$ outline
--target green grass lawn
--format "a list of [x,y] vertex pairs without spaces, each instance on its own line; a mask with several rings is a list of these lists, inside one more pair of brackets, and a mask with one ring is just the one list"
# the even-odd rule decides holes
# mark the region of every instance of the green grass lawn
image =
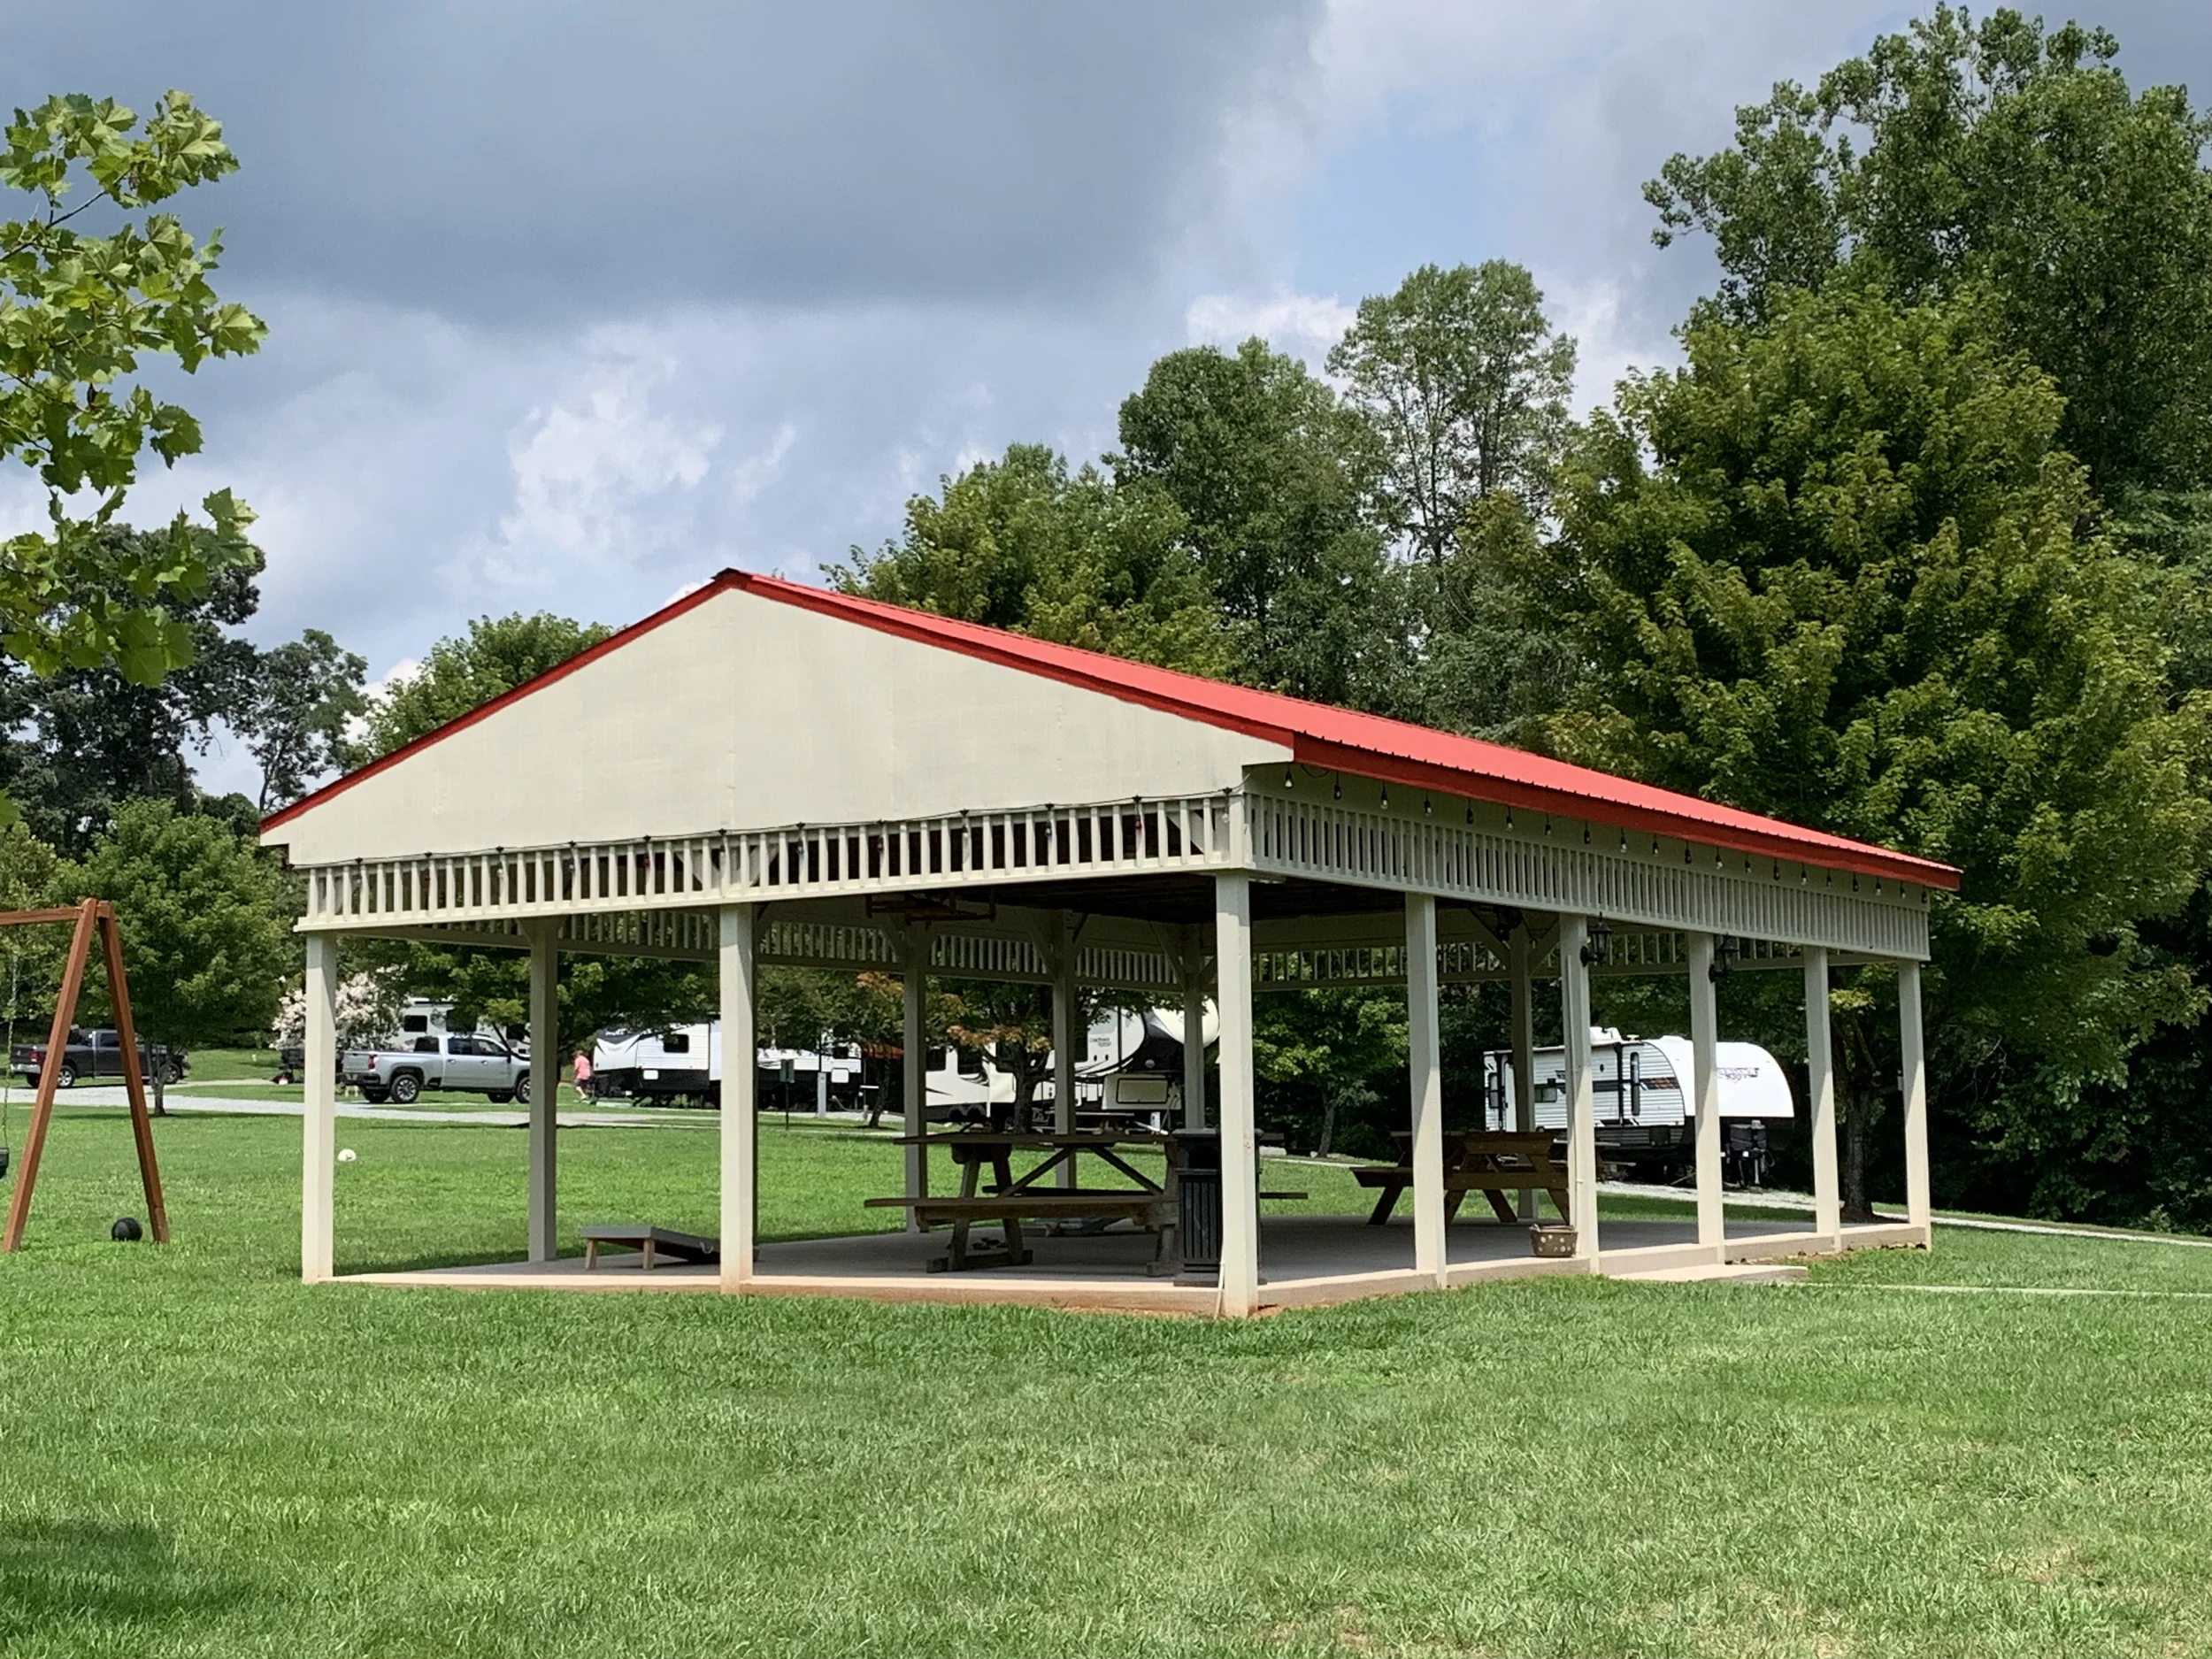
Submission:
[[[1932,1255],[1876,1254],[1818,1266],[1809,1286],[1711,1288],[1540,1279],[1225,1325],[1198,1320],[692,1296],[465,1294],[296,1284],[297,1124],[180,1115],[157,1125],[177,1240],[165,1248],[107,1243],[106,1222],[140,1209],[121,1113],[66,1107],[57,1122],[25,1252],[0,1261],[0,1655],[1874,1655],[2211,1654],[2212,1250],[1946,1231]],[[517,1254],[522,1246],[523,1135],[490,1127],[342,1121],[339,1257],[344,1270]],[[712,1228],[715,1136],[702,1130],[586,1130],[563,1137],[565,1210]],[[766,1122],[762,1137],[763,1230],[772,1236],[877,1224],[856,1197],[895,1184],[896,1150],[854,1132]],[[1897,1286],[2072,1286],[2159,1295],[1920,1294]],[[1331,1202],[1348,1175],[1275,1164]]]

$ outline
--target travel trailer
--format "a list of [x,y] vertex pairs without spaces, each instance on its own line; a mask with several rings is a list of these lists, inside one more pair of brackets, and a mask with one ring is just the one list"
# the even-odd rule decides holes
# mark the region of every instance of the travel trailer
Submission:
[[[1609,1028],[1593,1028],[1591,1035],[1596,1138],[1601,1158],[1658,1173],[1671,1173],[1694,1156],[1694,1109],[1686,1092],[1692,1067],[1692,1043],[1682,1036],[1639,1039]],[[1794,1106],[1786,1074],[1773,1056],[1755,1044],[1724,1041],[1716,1045],[1724,1178],[1732,1186],[1763,1186],[1769,1156],[1767,1124],[1793,1118]],[[1538,1128],[1566,1128],[1565,1050],[1554,1047],[1533,1051],[1533,1122]],[[1486,1122],[1492,1129],[1511,1129],[1518,1120],[1509,1050],[1493,1050],[1484,1056]]]
[[[1076,1071],[1079,1113],[1124,1113],[1163,1119],[1181,1104],[1181,1011],[1105,1010],[1094,1018]],[[595,1046],[592,1062],[595,1094],[710,1104],[718,1098],[722,1061],[718,1020],[657,1030],[606,1033]],[[780,1085],[802,1108],[817,1103],[847,1109],[860,1104],[862,1056],[857,1045],[846,1045],[821,1056],[810,1049],[759,1049],[763,1107],[779,1104]],[[1016,1079],[989,1055],[946,1043],[926,1052],[926,1102],[932,1118],[967,1117],[1012,1105]],[[1036,1103],[1049,1105],[1054,1091],[1048,1061],[1033,1093]],[[1210,1045],[1216,1036],[1210,1008],[1201,1035]]]
[[[592,1062],[594,1094],[706,1105],[718,1101],[722,1060],[718,1020],[641,1032],[608,1032],[595,1045]],[[759,1099],[764,1110],[788,1101],[795,1109],[850,1109],[858,1104],[863,1062],[858,1045],[842,1045],[821,1055],[809,1049],[760,1048],[756,1057],[761,1078]]]

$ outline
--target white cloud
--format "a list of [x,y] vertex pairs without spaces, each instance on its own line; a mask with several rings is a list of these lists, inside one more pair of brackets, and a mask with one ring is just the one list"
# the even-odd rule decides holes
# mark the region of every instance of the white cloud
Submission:
[[1356,310],[1333,295],[1325,296],[1279,290],[1267,295],[1213,294],[1200,296],[1190,303],[1186,312],[1186,333],[1190,342],[1232,348],[1256,335],[1268,342],[1275,349],[1301,357],[1317,368],[1354,321]]
[[[634,558],[649,538],[640,510],[652,496],[695,488],[706,476],[723,433],[719,424],[681,422],[650,411],[651,393],[673,373],[672,361],[633,358],[596,364],[576,390],[546,410],[530,411],[527,434],[511,443],[515,507],[499,524],[505,556],[493,560],[497,567],[535,559],[546,549],[618,560]],[[790,442],[787,426],[767,460],[768,476]],[[760,474],[749,488],[741,485],[741,501],[758,491]]]

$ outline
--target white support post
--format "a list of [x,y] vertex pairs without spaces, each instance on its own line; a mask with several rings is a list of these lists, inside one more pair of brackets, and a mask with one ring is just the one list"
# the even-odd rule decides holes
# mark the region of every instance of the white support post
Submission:
[[[1511,987],[1511,1071],[1515,1130],[1525,1133],[1535,1130],[1533,1056],[1534,1047],[1531,934],[1525,920],[1511,931],[1507,941]],[[1521,1219],[1532,1222],[1538,1218],[1539,1191],[1532,1187],[1521,1189],[1519,1206]]]
[[1185,1128],[1197,1130],[1205,1127],[1207,1062],[1202,1027],[1205,1002],[1202,954],[1194,940],[1187,940],[1181,964],[1183,988],[1183,1120]]
[[530,1045],[527,1202],[528,1260],[550,1263],[557,1256],[557,1094],[560,1067],[557,1048],[557,944],[554,924],[541,922],[530,926],[528,1034]]
[[755,915],[751,904],[733,904],[719,908],[718,946],[719,1007],[723,1058],[721,1088],[720,1288],[726,1292],[744,1291],[754,1279],[757,1213],[757,1078],[755,998]]
[[1411,1110],[1410,1159],[1413,1174],[1414,1265],[1416,1273],[1440,1286],[1446,1282],[1447,1264],[1436,908],[1433,895],[1409,892],[1404,895],[1406,937],[1405,969]]
[[[1076,1127],[1075,1071],[1075,1045],[1078,1039],[1076,1012],[1075,951],[1071,918],[1062,917],[1058,926],[1052,961],[1051,1010],[1055,1133],[1071,1134]],[[1064,1189],[1074,1188],[1076,1173],[1073,1156],[1063,1161],[1056,1172],[1056,1185]]]
[[1808,1049],[1809,1107],[1815,1209],[1814,1230],[1839,1249],[1841,1225],[1832,1041],[1828,979],[1828,956],[1824,948],[1807,947],[1802,956]]
[[1927,1115],[1927,1096],[1920,965],[1916,961],[1901,961],[1897,968],[1901,1037],[1904,1145],[1908,1223],[1927,1231],[1926,1241],[1932,1243],[1932,1195]]
[[311,933],[305,938],[302,1256],[302,1282],[324,1283],[334,1278],[334,1223],[335,1133],[337,937],[330,933]]
[[1591,1015],[1588,967],[1581,958],[1588,931],[1586,918],[1568,914],[1561,918],[1558,945],[1569,1136],[1568,1179],[1571,1220],[1576,1231],[1576,1256],[1595,1268],[1599,1245],[1594,1069],[1590,1044]]
[[1725,1227],[1723,1195],[1723,1153],[1717,1055],[1717,1014],[1714,966],[1716,942],[1712,933],[1693,931],[1687,934],[1689,1015],[1692,1042],[1691,1106],[1694,1115],[1694,1161],[1698,1244],[1715,1249],[1717,1259],[1724,1259]]
[[1225,1316],[1244,1317],[1257,1309],[1258,1269],[1257,1153],[1256,1136],[1252,1039],[1250,882],[1244,873],[1222,873],[1216,876],[1217,929],[1216,966],[1220,1088],[1219,1139],[1223,1217],[1219,1272],[1219,1310]]
[[[916,1199],[928,1195],[927,1149],[916,1140],[926,1132],[926,1028],[925,1003],[929,944],[927,933],[920,926],[910,926],[905,932],[902,989],[902,1134],[910,1140],[905,1150],[905,1195]],[[907,1231],[921,1231],[916,1210],[907,1210]]]

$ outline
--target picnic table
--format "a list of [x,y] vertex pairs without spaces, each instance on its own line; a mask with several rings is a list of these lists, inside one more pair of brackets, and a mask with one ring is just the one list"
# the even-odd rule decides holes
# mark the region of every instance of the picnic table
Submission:
[[[1513,1225],[1518,1218],[1503,1194],[1532,1188],[1548,1191],[1563,1218],[1569,1217],[1567,1171],[1553,1155],[1562,1132],[1540,1129],[1530,1132],[1452,1131],[1442,1136],[1447,1224],[1455,1217],[1468,1193],[1483,1192],[1500,1222]],[[1396,1133],[1402,1149],[1399,1164],[1356,1169],[1354,1177],[1360,1186],[1381,1188],[1368,1225],[1379,1225],[1388,1221],[1398,1198],[1413,1183],[1409,1133]]]
[[[962,1172],[958,1194],[882,1197],[864,1200],[866,1207],[908,1208],[923,1228],[949,1224],[952,1236],[947,1256],[929,1261],[930,1271],[957,1271],[997,1264],[1025,1265],[1032,1258],[1022,1234],[1022,1220],[1110,1224],[1123,1219],[1159,1235],[1162,1261],[1175,1223],[1178,1199],[1172,1136],[1151,1132],[1018,1132],[980,1127],[895,1138],[896,1144],[944,1148]],[[1130,1187],[1048,1184],[1045,1178],[1062,1168],[1076,1171],[1084,1156],[1094,1158],[1132,1183]],[[1168,1151],[1166,1181],[1155,1181],[1120,1155],[1124,1148]],[[971,1249],[970,1229],[978,1221],[1002,1225],[1005,1240],[1004,1251]],[[1048,1156],[1017,1179],[1010,1165],[1017,1151],[1043,1151]],[[1303,1198],[1304,1193],[1263,1193],[1262,1197]],[[977,1190],[987,1168],[992,1179],[988,1193]]]
[[[897,1137],[895,1144],[944,1148],[961,1172],[958,1194],[882,1197],[864,1200],[866,1207],[909,1208],[922,1228],[949,1223],[953,1233],[948,1256],[929,1262],[931,1271],[962,1271],[975,1265],[1025,1264],[1032,1259],[1020,1230],[1022,1219],[1110,1223],[1125,1218],[1156,1232],[1171,1214],[1174,1199],[1169,1187],[1153,1180],[1120,1156],[1121,1148],[1165,1148],[1170,1138],[1147,1133],[1127,1133],[1022,1132],[973,1128]],[[1043,1178],[1064,1167],[1073,1171],[1087,1154],[1135,1184],[1133,1188],[1046,1185]],[[976,1221],[1001,1223],[1006,1238],[1004,1252],[970,1250],[970,1229]],[[1010,1167],[1014,1152],[1043,1151],[1048,1156],[1017,1179]],[[990,1192],[979,1193],[979,1178],[987,1167],[993,1179]]]

